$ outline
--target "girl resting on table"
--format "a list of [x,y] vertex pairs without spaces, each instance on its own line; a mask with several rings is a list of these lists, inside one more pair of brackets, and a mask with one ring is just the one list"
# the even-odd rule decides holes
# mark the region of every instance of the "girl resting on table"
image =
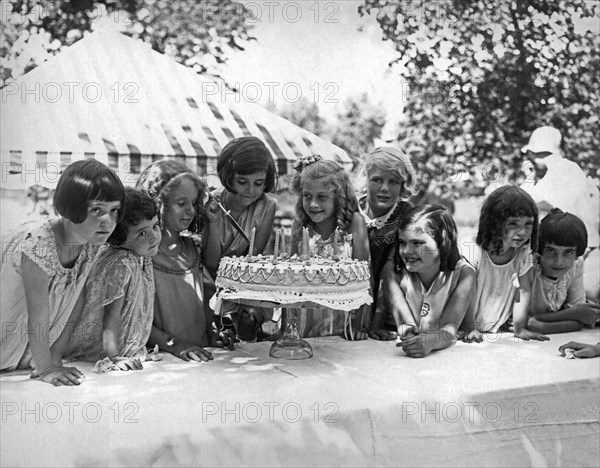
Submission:
[[[339,242],[340,257],[369,261],[369,251],[368,240],[364,218],[358,211],[358,202],[348,175],[342,165],[334,161],[324,160],[320,155],[312,155],[300,159],[294,166],[297,172],[293,181],[293,189],[299,196],[296,208],[296,217],[292,225],[291,255],[297,254],[302,240],[302,229],[308,228],[310,239],[310,250],[312,256],[330,257],[334,255],[333,240],[336,229],[340,229]],[[354,323],[352,333],[347,333],[344,313],[326,308],[301,308],[298,316],[298,330],[301,337],[313,337],[340,334],[347,338],[352,337],[358,340],[367,339],[368,320],[371,306],[364,306],[359,309],[351,312]]]
[[564,333],[580,330],[584,325],[593,326],[600,316],[600,309],[597,303],[586,303],[585,289],[583,279],[583,254],[587,247],[587,234],[585,224],[573,214],[563,212],[559,209],[554,209],[540,222],[539,245],[533,269],[533,281],[529,311],[528,328],[539,333]]
[[549,338],[539,333],[527,329],[527,312],[529,307],[531,291],[531,274],[527,274],[533,265],[532,249],[536,250],[538,231],[538,211],[535,202],[524,190],[514,186],[507,185],[497,189],[488,196],[482,207],[476,241],[477,247],[472,257],[477,270],[476,286],[473,299],[461,327],[464,332],[463,341],[470,342],[482,342],[484,333],[496,333],[508,322],[512,315],[515,337],[527,340],[548,340]]
[[[366,176],[366,195],[359,200],[359,208],[366,221],[370,252],[373,293],[373,301],[372,308],[373,316],[368,337],[379,340],[392,340],[397,338],[397,332],[385,330],[384,325],[386,321],[393,323],[393,319],[388,312],[383,296],[382,281],[394,281],[393,264],[393,249],[399,220],[403,219],[412,206],[406,199],[413,195],[414,171],[409,157],[400,150],[390,147],[381,147],[374,150],[366,156],[360,172]],[[383,274],[385,264],[388,264],[387,273]]]
[[219,335],[214,326],[212,311],[205,302],[203,282],[204,278],[201,245],[201,237],[197,234],[200,228],[205,185],[196,174],[181,163],[173,160],[160,160],[149,166],[141,175],[136,187],[155,200],[158,206],[162,235],[157,254],[153,258],[155,290],[154,305],[154,320],[148,344],[152,346],[157,345],[162,349],[186,361],[208,361],[212,359],[211,353],[203,348],[210,346],[232,345],[232,337]]
[[66,359],[96,361],[108,357],[117,370],[142,369],[142,362],[146,357],[146,346],[152,327],[155,289],[151,257],[157,254],[161,236],[158,214],[154,201],[149,197],[131,188],[127,188],[123,218],[107,241],[111,245],[103,251],[88,278],[84,292],[84,308],[81,318],[75,327],[70,341]]
[[2,325],[0,370],[35,368],[33,376],[53,385],[78,385],[83,375],[77,368],[63,366],[62,357],[69,335],[68,324],[76,323],[82,308],[81,293],[99,250],[114,230],[124,202],[124,187],[115,173],[102,163],[91,159],[72,163],[62,173],[54,194],[54,208],[59,217],[25,224],[2,238],[2,257],[0,279],[3,291],[0,309]]
[[397,344],[408,356],[418,358],[428,356],[432,351],[446,348],[456,341],[458,328],[463,319],[470,301],[475,281],[475,269],[465,258],[460,256],[457,241],[457,229],[454,221],[447,209],[439,205],[426,205],[412,208],[399,223],[397,237],[397,249],[394,256],[395,266],[395,281],[387,285],[385,297],[392,315],[396,323],[401,342]]
[[[233,140],[224,147],[217,159],[217,171],[223,188],[212,193],[206,206],[207,225],[204,233],[206,266],[214,279],[221,258],[226,256],[262,255],[272,232],[276,209],[276,200],[267,193],[276,189],[277,175],[273,157],[263,142],[255,137],[241,137]],[[264,321],[272,317],[272,312],[265,309],[249,307],[226,301],[223,305],[221,314],[234,322],[239,338],[246,341],[255,340]],[[218,203],[226,209],[249,237],[253,228],[256,229],[254,252],[248,253],[249,244],[225,216]]]

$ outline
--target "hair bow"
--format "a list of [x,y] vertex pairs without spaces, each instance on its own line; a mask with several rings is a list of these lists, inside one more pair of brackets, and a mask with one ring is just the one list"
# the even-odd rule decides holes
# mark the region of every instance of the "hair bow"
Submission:
[[292,165],[292,166],[296,171],[300,172],[306,167],[310,165],[323,159],[319,154],[312,154],[310,155],[302,156],[298,158],[297,162]]

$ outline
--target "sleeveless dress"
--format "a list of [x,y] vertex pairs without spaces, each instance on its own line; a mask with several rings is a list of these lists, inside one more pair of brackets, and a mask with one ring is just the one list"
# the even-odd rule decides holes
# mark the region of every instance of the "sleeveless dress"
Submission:
[[[454,270],[446,272],[440,271],[428,290],[425,289],[417,274],[403,270],[400,274],[396,274],[397,280],[410,308],[414,321],[422,331],[435,331],[439,330],[443,313],[449,299],[456,289],[463,268],[474,272],[475,268],[463,257],[458,261]],[[456,328],[460,327],[460,323],[455,323]]]
[[120,314],[119,339],[119,356],[144,358],[146,354],[145,346],[149,338],[152,326],[155,291],[151,257],[141,257],[131,251],[113,246],[109,246],[98,256],[98,260],[89,276],[84,290],[85,298],[85,307],[71,338],[67,359],[74,360],[96,361],[107,356],[103,349],[102,335],[105,307],[120,298],[124,298],[123,307]]
[[61,265],[58,255],[55,236],[49,218],[42,221],[34,221],[24,224],[1,238],[2,252],[2,260],[0,264],[0,312],[2,331],[0,354],[0,370],[11,370],[33,366],[32,359],[28,344],[28,314],[21,268],[22,254],[41,268],[49,277],[48,287],[49,299],[49,329],[35,331],[48,336],[51,345],[56,341],[67,324],[98,254],[103,247],[88,243],[84,245],[73,267],[67,269]]

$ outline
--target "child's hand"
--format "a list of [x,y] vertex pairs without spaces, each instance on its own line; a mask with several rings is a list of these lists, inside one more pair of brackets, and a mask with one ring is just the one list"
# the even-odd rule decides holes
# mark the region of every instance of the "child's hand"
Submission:
[[533,340],[542,341],[547,341],[551,339],[549,337],[540,333],[529,330],[523,327],[524,328],[515,327],[514,337],[522,339],[525,341]]
[[593,325],[600,317],[600,304],[590,302],[586,303],[576,304],[566,309],[573,313],[573,318],[578,321],[586,325]]
[[140,359],[136,357],[130,357],[132,358],[118,356],[112,359],[113,364],[119,369],[123,371],[134,370],[142,370],[143,366]]
[[207,362],[213,359],[212,354],[208,351],[198,346],[194,345],[183,345],[177,348],[179,349],[173,351],[174,355],[186,361]]
[[414,324],[406,324],[398,326],[398,331],[399,339],[403,340],[413,336],[419,334],[419,328]]
[[483,334],[481,331],[477,330],[472,330],[464,333],[462,337],[462,341],[467,343],[471,343],[474,342],[479,343],[483,341]]
[[208,201],[204,206],[207,220],[209,224],[214,224],[219,220],[220,216],[220,210],[218,206],[215,198],[211,196]]
[[427,346],[427,332],[420,332],[416,329],[416,333],[414,332],[410,334],[395,345],[398,347],[401,347],[404,352],[410,357],[417,358],[421,358],[427,356],[432,351],[431,347]]
[[575,350],[574,356],[580,358],[591,358],[595,357],[600,356],[600,344],[595,345],[577,342],[572,341],[567,343],[560,346],[559,350],[562,356],[565,356],[565,350],[570,349]]
[[398,333],[393,331],[389,331],[384,329],[372,329],[368,331],[368,336],[372,339],[382,341],[392,341],[398,339]]
[[84,379],[84,375],[76,367],[64,367],[53,364],[49,368],[45,369],[43,373],[39,374],[35,371],[32,373],[31,378],[38,378],[42,381],[57,386],[67,385],[66,386],[80,385],[80,379]]
[[231,329],[225,329],[217,334],[212,335],[211,344],[213,346],[222,348],[226,348],[230,350],[234,350],[234,343],[238,342],[240,341],[236,339],[235,334]]

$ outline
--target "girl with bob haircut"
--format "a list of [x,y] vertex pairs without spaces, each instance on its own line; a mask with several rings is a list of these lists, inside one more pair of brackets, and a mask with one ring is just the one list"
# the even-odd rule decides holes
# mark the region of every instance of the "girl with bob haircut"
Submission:
[[[331,258],[336,256],[368,261],[369,257],[368,239],[363,216],[358,212],[358,201],[348,175],[343,166],[335,161],[325,160],[319,155],[312,155],[301,158],[295,165],[296,174],[293,180],[293,189],[298,195],[295,218],[292,225],[291,255],[299,253],[299,246],[302,241],[303,228],[307,228],[310,239],[309,244],[310,253],[303,251],[299,254]],[[341,334],[346,338],[362,340],[367,338],[368,321],[370,317],[370,306],[365,306],[350,313],[355,324],[346,323],[344,313],[323,307],[300,309],[299,332],[301,337],[311,337]],[[333,242],[337,237],[338,243],[335,247]]]
[[475,269],[465,258],[460,256],[457,241],[457,229],[454,221],[447,209],[439,205],[426,205],[412,208],[399,223],[398,227],[396,247],[394,254],[395,272],[395,281],[384,285],[385,297],[394,320],[401,341],[397,344],[410,357],[425,357],[433,351],[447,348],[457,340],[457,332],[468,307],[475,282]]
[[512,316],[515,337],[527,340],[549,340],[546,336],[526,328],[531,289],[531,275],[527,274],[533,265],[532,250],[537,249],[538,225],[538,211],[535,203],[529,194],[519,187],[507,185],[497,189],[488,196],[482,207],[476,240],[477,244],[475,251],[470,253],[477,270],[477,278],[474,296],[462,326],[465,333],[462,339],[467,342],[482,342],[484,333],[496,333],[505,325]]
[[[72,163],[63,172],[58,182],[54,197],[55,218],[26,223],[1,239],[3,260],[0,266],[0,279],[3,289],[13,294],[2,294],[0,312],[3,329],[0,357],[0,370],[35,368],[32,376],[54,385],[78,385],[83,375],[77,368],[63,366],[61,353],[69,336],[67,323],[76,324],[83,306],[81,293],[101,246],[106,243],[121,215],[125,200],[124,187],[114,172],[102,163],[90,159]],[[40,330],[30,335],[27,330]]]
[[583,256],[587,247],[587,230],[582,220],[571,213],[565,213],[556,207],[545,216],[540,225],[539,245],[533,269],[533,282],[528,324],[529,328],[540,333],[563,333],[580,330],[584,326],[593,326],[599,317],[600,311],[598,304],[587,302],[584,285]]
[[381,281],[394,281],[393,266],[393,250],[398,224],[412,206],[407,200],[414,194],[415,174],[411,161],[405,153],[393,147],[379,147],[367,154],[359,170],[360,177],[366,179],[365,195],[359,199],[359,208],[366,221],[370,249],[373,295],[374,299],[372,309],[374,313],[369,334],[371,338],[381,340],[392,340],[397,338],[396,332],[386,330],[383,324],[387,321],[393,323],[393,319],[389,313],[382,295]]
[[[214,279],[221,258],[225,256],[237,256],[263,254],[272,233],[276,210],[276,200],[267,193],[275,190],[277,183],[277,174],[273,157],[264,143],[256,137],[243,137],[232,140],[224,147],[217,159],[217,170],[220,181],[224,188],[213,192],[206,206],[206,214],[207,224],[205,234],[206,266]],[[240,339],[247,341],[253,341],[260,338],[261,324],[272,316],[272,311],[225,302],[222,313],[229,325],[235,329]],[[234,218],[249,238],[254,228],[256,233],[253,252],[248,252],[249,244],[243,236],[238,232],[219,206],[219,203]]]
[[124,215],[108,240],[110,245],[100,255],[88,278],[85,289],[85,308],[69,342],[68,359],[94,361],[107,358],[111,361],[106,363],[110,369],[142,369],[142,363],[147,357],[146,346],[152,327],[155,290],[151,257],[157,254],[161,236],[156,205],[151,198],[131,188],[127,188]]

